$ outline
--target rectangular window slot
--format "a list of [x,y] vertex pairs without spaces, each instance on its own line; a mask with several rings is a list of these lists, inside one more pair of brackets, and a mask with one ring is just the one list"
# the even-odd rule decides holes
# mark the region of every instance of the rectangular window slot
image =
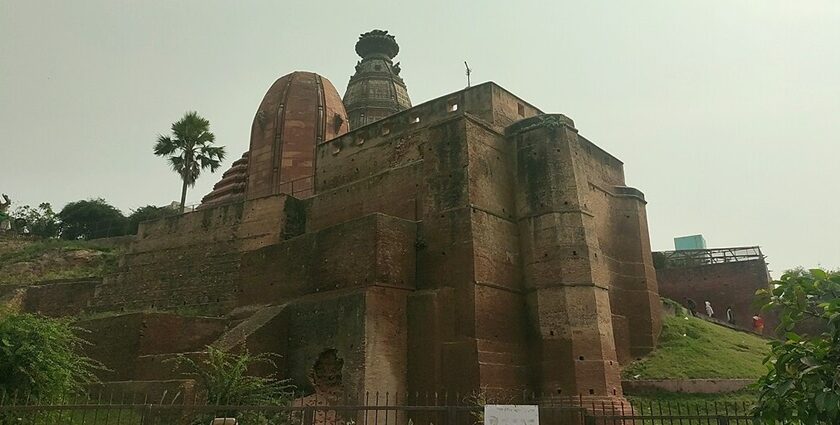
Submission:
[[456,112],[458,109],[458,104],[453,102],[453,103],[448,104],[447,110],[449,111],[447,112]]
[[520,116],[524,116],[525,114],[525,109],[523,104],[519,103],[517,105],[518,109],[518,113]]

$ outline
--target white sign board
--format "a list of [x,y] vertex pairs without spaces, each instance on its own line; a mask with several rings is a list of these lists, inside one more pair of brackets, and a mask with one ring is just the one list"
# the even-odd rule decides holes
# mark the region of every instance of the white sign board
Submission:
[[539,425],[539,410],[537,405],[485,405],[484,410],[484,425]]

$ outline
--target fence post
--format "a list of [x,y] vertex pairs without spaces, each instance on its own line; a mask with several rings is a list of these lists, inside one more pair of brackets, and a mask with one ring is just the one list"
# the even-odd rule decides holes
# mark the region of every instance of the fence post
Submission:
[[311,407],[306,407],[303,412],[303,425],[313,425],[315,422],[315,411],[314,407],[309,406]]
[[729,418],[725,416],[718,416],[717,419],[717,424],[720,425],[729,425]]
[[140,420],[141,425],[148,425],[152,423],[151,416],[152,409],[152,405],[150,404],[146,404],[141,410],[141,422]]
[[456,406],[451,405],[447,407],[447,425],[456,425],[457,421],[457,411],[455,407]]

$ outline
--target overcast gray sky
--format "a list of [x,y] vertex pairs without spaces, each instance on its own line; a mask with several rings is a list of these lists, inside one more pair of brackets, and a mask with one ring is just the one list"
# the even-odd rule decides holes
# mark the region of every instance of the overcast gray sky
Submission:
[[[352,48],[359,34],[374,28],[387,29],[398,38],[403,75],[415,105],[464,87],[463,60],[471,64],[474,82],[494,81],[544,110],[569,115],[586,137],[624,161],[628,184],[646,192],[653,249],[672,249],[674,236],[703,233],[711,247],[761,245],[774,272],[798,265],[840,267],[840,199],[838,195],[840,142],[840,1],[509,1],[314,1],[0,0],[0,191],[9,193],[18,205],[49,201],[58,209],[69,201],[101,196],[126,212],[147,204],[166,204],[180,197],[179,178],[151,150],[156,136],[190,109],[207,117],[219,143],[228,147],[226,166],[248,148],[250,124],[262,96],[276,78],[294,70],[312,70],[329,78],[342,94],[357,58]],[[220,176],[205,174],[188,194],[188,202],[198,202]]]

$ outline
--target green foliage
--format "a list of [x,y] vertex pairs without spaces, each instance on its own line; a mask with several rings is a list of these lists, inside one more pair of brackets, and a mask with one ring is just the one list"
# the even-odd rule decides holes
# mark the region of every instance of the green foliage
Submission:
[[[295,387],[289,383],[291,381],[251,375],[249,371],[256,367],[269,366],[274,374],[276,366],[272,359],[276,355],[267,353],[252,355],[246,351],[242,354],[229,353],[208,345],[206,357],[199,361],[185,355],[180,355],[173,360],[180,369],[196,379],[200,389],[206,396],[208,405],[227,406],[290,405],[294,395]],[[216,413],[217,416],[236,417],[243,423],[264,424],[283,424],[289,422],[289,417],[281,414],[252,411],[242,411],[230,410]],[[194,420],[194,424],[208,424],[213,417],[208,416]]]
[[18,233],[23,233],[26,228],[31,235],[49,238],[58,236],[60,231],[60,223],[58,217],[53,211],[50,203],[41,203],[36,209],[28,205],[19,207],[10,215],[13,230]]
[[213,146],[215,139],[215,135],[209,131],[209,121],[194,112],[188,112],[179,120],[171,125],[172,137],[160,135],[157,140],[153,150],[155,155],[167,158],[173,170],[181,177],[182,185],[181,207],[183,212],[187,187],[193,187],[202,170],[209,168],[212,173],[220,166],[225,157],[225,148],[221,146]]
[[66,239],[91,239],[124,235],[126,231],[127,220],[121,212],[103,199],[84,200],[68,203],[58,214],[61,221],[61,238]]
[[148,206],[141,207],[133,211],[131,215],[129,215],[127,219],[128,221],[127,234],[137,234],[139,223],[144,221],[158,219],[168,217],[176,214],[178,212],[168,207],[159,207],[151,205],[146,205]]
[[769,351],[766,344],[766,340],[755,335],[737,331],[693,317],[668,316],[664,318],[662,332],[657,349],[649,356],[633,363],[624,369],[623,375],[627,379],[666,379],[736,378],[747,379],[760,377],[765,371],[762,361]]
[[[797,268],[789,273],[784,274],[779,281],[774,281],[772,289],[760,290],[759,294],[766,300],[765,309],[775,309],[780,315],[779,332],[785,334],[785,341],[771,341],[771,354],[764,360],[767,367],[766,375],[758,381],[759,399],[755,414],[766,423],[803,424],[840,424],[840,273],[811,268],[806,274]],[[796,334],[794,326],[806,319],[821,321],[826,332],[812,336]]]
[[87,384],[97,381],[93,371],[103,368],[97,362],[84,356],[81,349],[86,342],[75,334],[81,330],[72,327],[68,321],[55,319],[29,314],[0,313],[0,382],[0,393],[15,394],[29,398],[30,402],[48,403],[57,401],[61,398],[82,391]]
[[288,404],[293,396],[294,386],[290,384],[288,380],[279,380],[272,378],[250,375],[248,370],[262,364],[276,369],[272,354],[264,353],[253,355],[247,352],[240,354],[229,353],[208,345],[206,358],[198,361],[184,355],[180,355],[175,359],[176,365],[185,370],[186,374],[194,377],[205,394],[209,405],[263,405]]

